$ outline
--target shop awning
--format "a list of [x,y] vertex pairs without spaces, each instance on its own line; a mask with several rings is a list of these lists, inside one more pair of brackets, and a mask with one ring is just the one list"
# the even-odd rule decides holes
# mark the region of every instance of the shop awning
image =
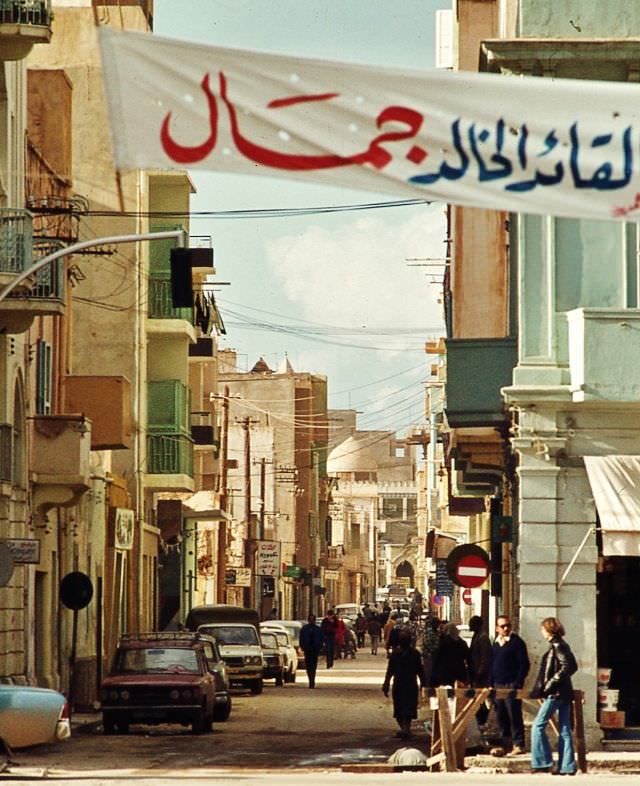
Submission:
[[586,469],[600,520],[603,543],[603,555],[608,556],[640,556],[640,456],[609,455],[611,456],[584,457]]

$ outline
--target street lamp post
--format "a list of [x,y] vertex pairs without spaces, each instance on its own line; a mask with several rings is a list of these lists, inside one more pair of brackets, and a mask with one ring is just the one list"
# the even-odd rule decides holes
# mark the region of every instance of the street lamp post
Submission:
[[92,246],[136,242],[147,240],[155,240],[176,239],[178,247],[185,247],[186,231],[182,229],[173,230],[101,237],[79,242],[58,250],[41,258],[28,268],[16,276],[0,293],[0,303],[4,300],[20,283],[56,259],[76,253]]

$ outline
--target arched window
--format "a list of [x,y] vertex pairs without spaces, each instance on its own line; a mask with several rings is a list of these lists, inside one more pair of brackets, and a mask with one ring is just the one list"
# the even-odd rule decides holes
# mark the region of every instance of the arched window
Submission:
[[399,563],[396,569],[396,577],[409,577],[410,586],[414,586],[414,570],[411,564],[406,560]]

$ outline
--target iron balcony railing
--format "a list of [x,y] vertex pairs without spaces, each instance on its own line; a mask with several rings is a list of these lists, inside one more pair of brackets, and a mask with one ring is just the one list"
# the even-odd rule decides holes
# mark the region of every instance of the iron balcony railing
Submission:
[[32,215],[28,210],[0,208],[0,273],[20,273],[32,265]]
[[170,474],[175,475],[182,474],[193,478],[193,443],[191,439],[179,434],[166,434],[162,435],[148,435],[148,453],[147,470],[148,474]]
[[63,259],[56,259],[48,265],[40,270],[35,275],[35,284],[30,293],[29,297],[64,300],[64,278],[65,268]]
[[52,19],[52,4],[51,0],[0,0],[0,24],[32,25],[37,26],[50,27]]
[[149,432],[156,434],[178,433],[188,436],[190,432],[190,424],[189,415],[191,407],[190,390],[185,384],[178,380],[148,381],[147,393],[148,397],[147,407],[148,411],[147,419]]
[[175,308],[172,303],[171,284],[170,278],[150,277],[148,284],[148,317],[158,319],[181,319],[193,324],[193,309],[189,307]]

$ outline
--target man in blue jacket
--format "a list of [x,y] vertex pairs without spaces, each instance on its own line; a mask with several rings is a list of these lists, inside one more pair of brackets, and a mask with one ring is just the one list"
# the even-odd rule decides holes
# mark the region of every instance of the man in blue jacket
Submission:
[[[526,644],[512,629],[511,620],[504,614],[496,619],[496,637],[492,646],[491,683],[494,688],[509,688],[515,690],[523,688],[530,666]],[[522,712],[522,701],[513,695],[506,698],[496,698],[496,712],[505,751],[510,751],[510,755],[525,753],[524,726]]]
[[311,613],[308,617],[308,622],[301,629],[299,639],[300,646],[305,655],[305,668],[308,678],[309,684],[309,688],[315,688],[315,680],[317,668],[318,657],[323,645],[324,637],[320,628],[316,623],[316,616]]

